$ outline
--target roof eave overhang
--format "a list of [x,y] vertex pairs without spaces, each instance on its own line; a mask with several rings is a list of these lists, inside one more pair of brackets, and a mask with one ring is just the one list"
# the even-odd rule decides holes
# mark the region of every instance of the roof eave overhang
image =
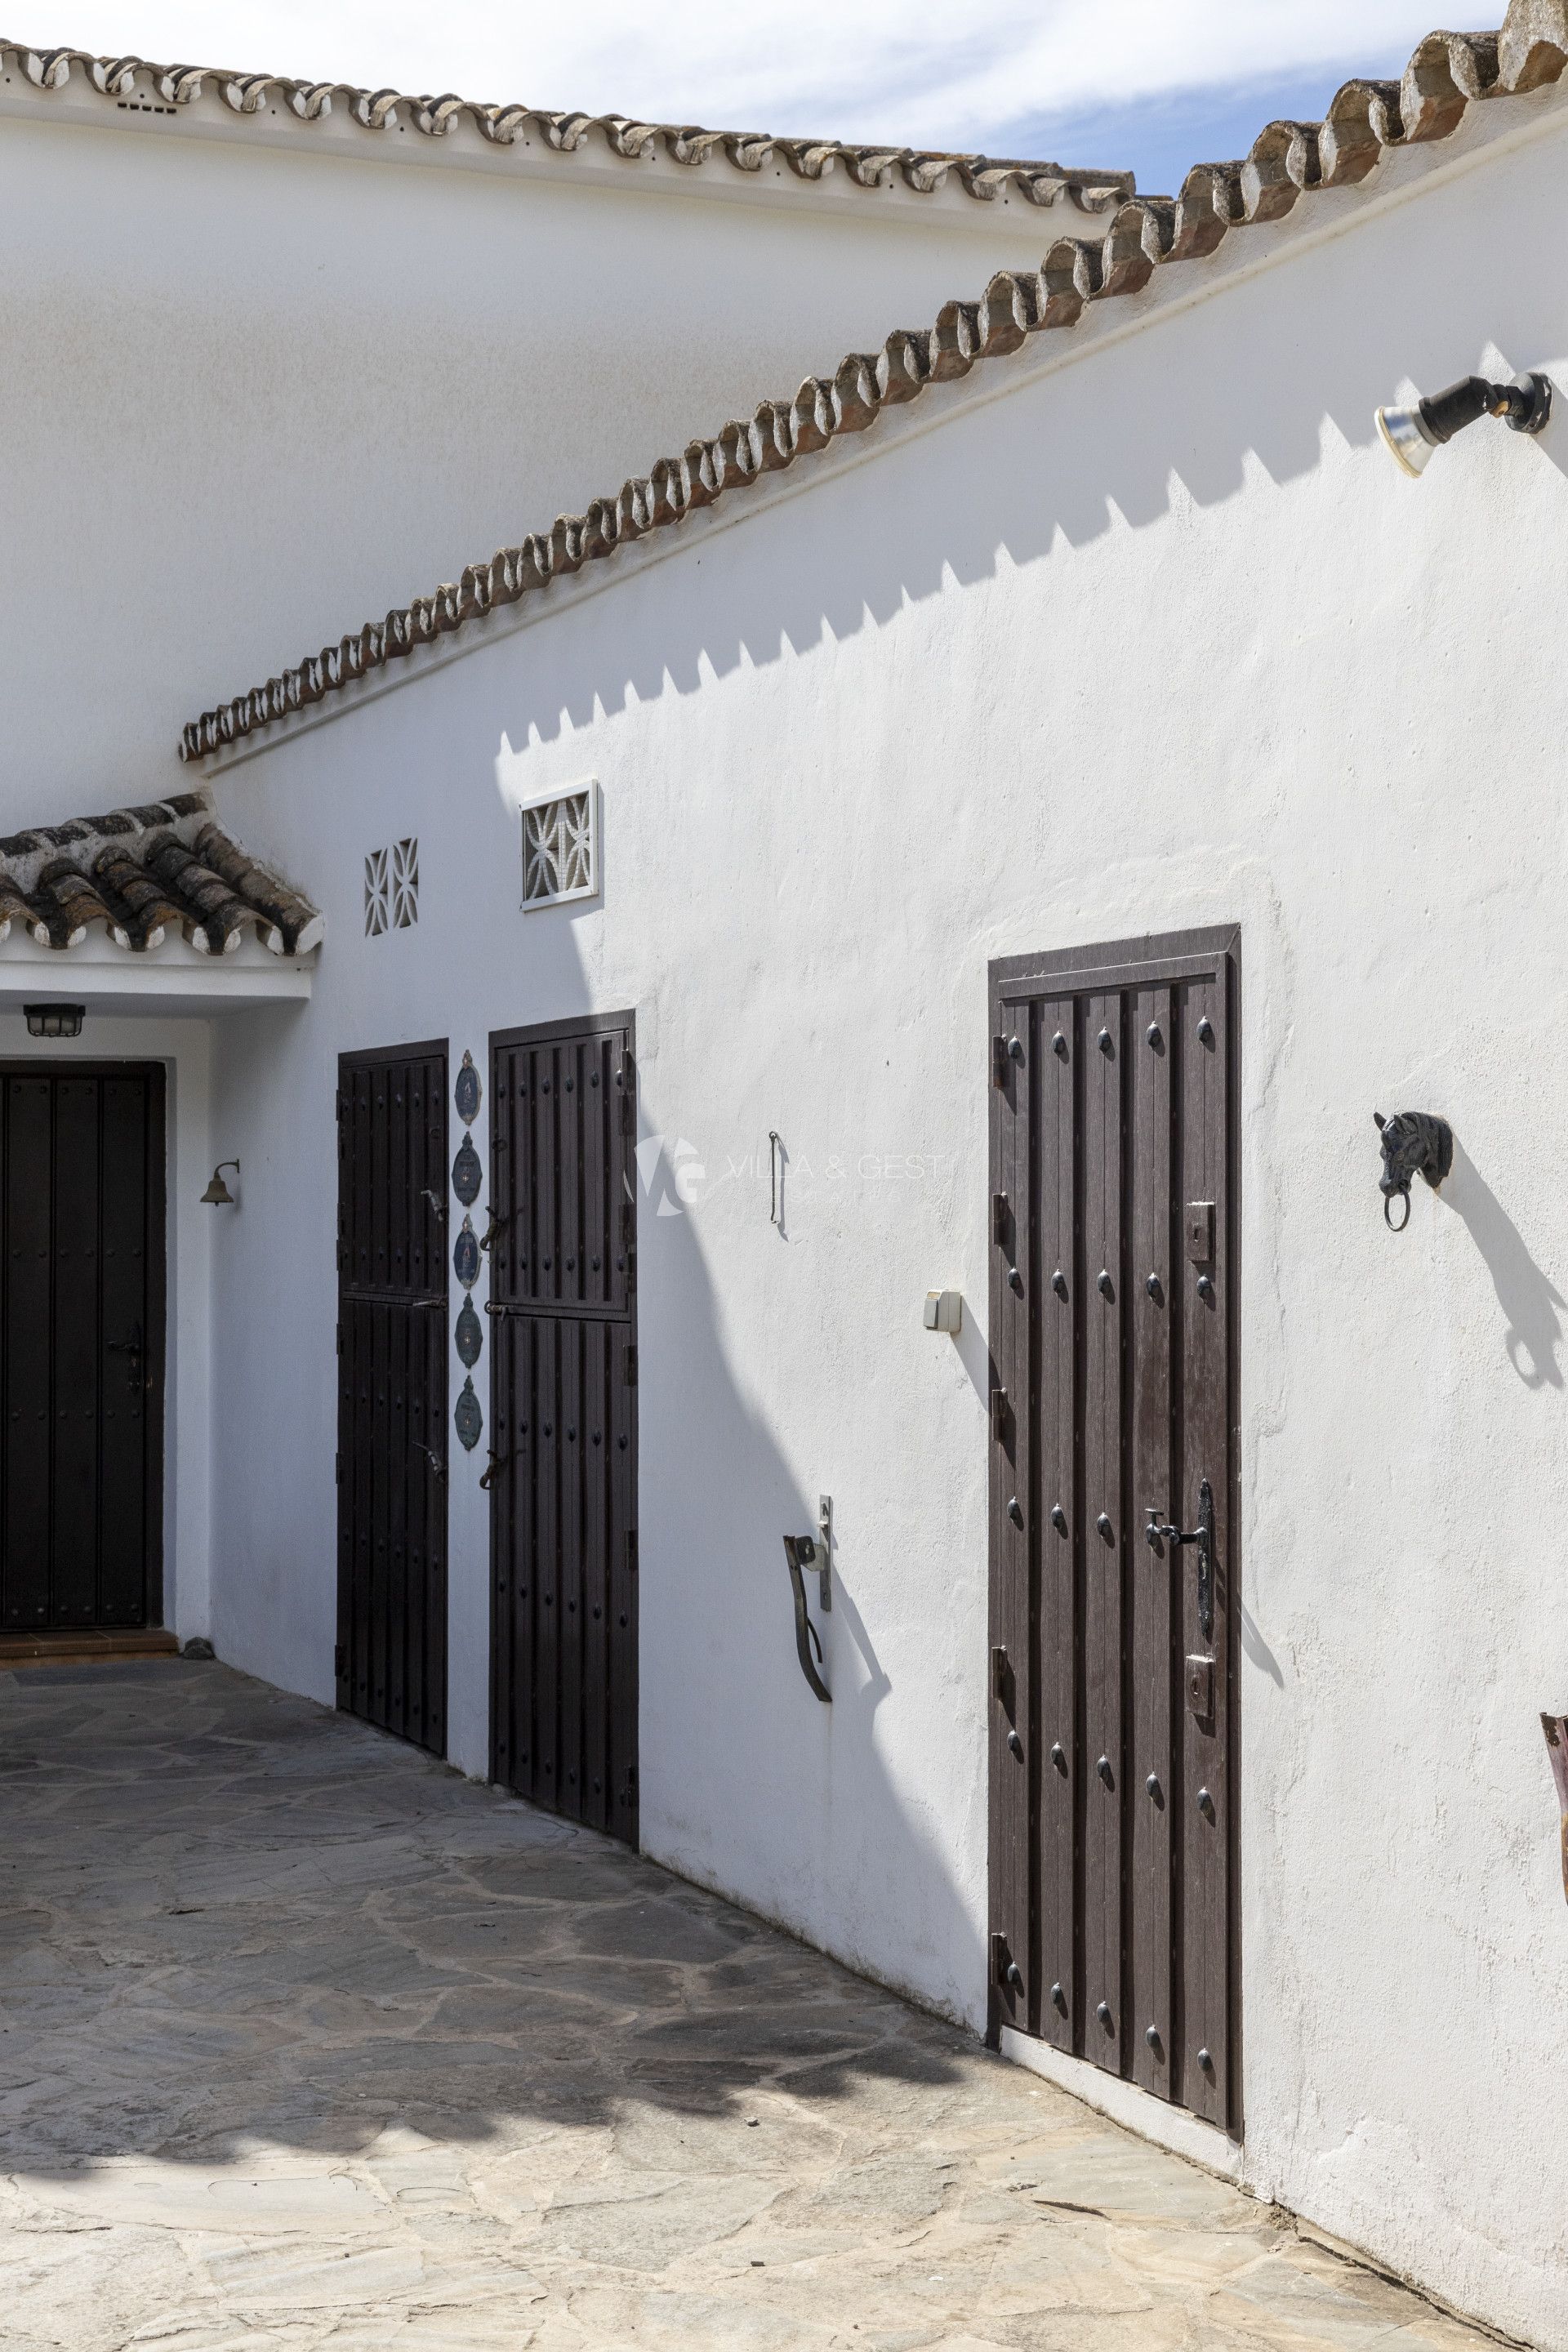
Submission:
[[298,958],[279,958],[255,941],[243,942],[234,953],[219,957],[200,954],[182,940],[169,940],[156,951],[132,956],[96,933],[70,950],[46,949],[16,932],[0,946],[0,1015],[20,1016],[24,1005],[40,1002],[79,1003],[99,1015],[209,1018],[310,998],[318,950]]

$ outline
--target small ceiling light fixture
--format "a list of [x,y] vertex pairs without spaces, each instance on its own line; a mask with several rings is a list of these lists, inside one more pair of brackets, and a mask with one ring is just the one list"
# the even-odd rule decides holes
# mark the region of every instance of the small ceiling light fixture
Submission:
[[215,1169],[211,1181],[201,1197],[202,1203],[212,1205],[235,1205],[234,1197],[223,1178],[222,1170],[232,1165],[238,1175],[240,1169],[240,1162],[237,1159],[220,1162]]
[[35,1037],[59,1038],[75,1038],[80,1034],[85,1016],[85,1007],[79,1004],[59,1003],[29,1003],[23,1007],[28,1034]]
[[1552,386],[1546,375],[1533,371],[1502,384],[1474,374],[1410,405],[1378,407],[1374,419],[1383,441],[1406,476],[1418,478],[1436,449],[1483,415],[1501,416],[1511,429],[1533,436],[1543,430],[1551,414]]

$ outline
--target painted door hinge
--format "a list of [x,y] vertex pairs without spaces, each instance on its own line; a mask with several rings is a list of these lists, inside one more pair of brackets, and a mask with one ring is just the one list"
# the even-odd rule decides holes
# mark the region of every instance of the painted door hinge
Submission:
[[624,1380],[626,1386],[636,1386],[637,1382],[637,1348],[634,1345],[629,1345],[625,1348],[624,1360]]
[[334,1657],[334,1666],[335,1674],[340,1679],[345,1675],[347,1663],[345,1645],[340,1643],[335,1645]]

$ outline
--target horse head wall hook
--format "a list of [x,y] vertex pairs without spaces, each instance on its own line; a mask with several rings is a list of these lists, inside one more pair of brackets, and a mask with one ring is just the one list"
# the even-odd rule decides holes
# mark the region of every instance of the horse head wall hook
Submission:
[[[1410,1219],[1410,1185],[1418,1172],[1436,1190],[1451,1171],[1454,1141],[1450,1124],[1437,1116],[1423,1113],[1399,1113],[1387,1119],[1375,1110],[1373,1116],[1380,1131],[1384,1170],[1380,1181],[1385,1223],[1395,1233],[1404,1231]],[[1404,1200],[1405,1213],[1396,1226],[1390,1212],[1395,1196]]]

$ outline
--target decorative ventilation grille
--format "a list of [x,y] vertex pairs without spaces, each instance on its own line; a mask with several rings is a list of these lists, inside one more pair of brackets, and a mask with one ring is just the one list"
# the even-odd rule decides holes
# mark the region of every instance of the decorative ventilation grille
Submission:
[[523,909],[594,896],[599,888],[599,797],[596,784],[591,782],[570,793],[525,804],[522,809]]
[[369,854],[365,861],[365,934],[371,937],[382,935],[390,928],[409,928],[418,920],[418,838],[409,837]]
[[379,936],[388,928],[388,850],[383,848],[371,853],[365,859],[365,931],[367,936]]
[[418,842],[411,836],[397,843],[392,848],[391,895],[392,921],[395,928],[409,928],[416,922],[418,908]]

